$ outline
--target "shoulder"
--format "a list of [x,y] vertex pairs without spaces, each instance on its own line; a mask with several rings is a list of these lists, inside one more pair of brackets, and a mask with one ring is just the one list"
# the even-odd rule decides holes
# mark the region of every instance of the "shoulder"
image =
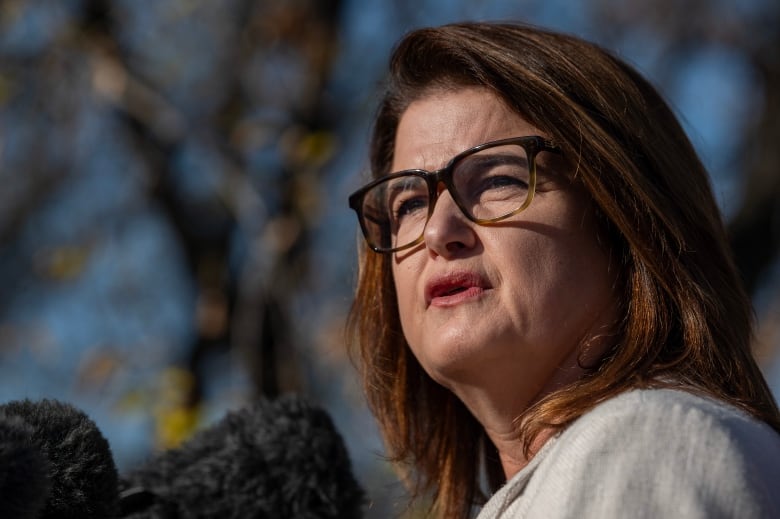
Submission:
[[[525,489],[529,504],[562,509],[575,507],[583,517],[619,517],[629,510],[634,517],[654,517],[672,514],[677,517],[780,517],[780,436],[767,425],[724,403],[679,390],[654,389],[630,391],[604,402],[583,416],[562,433],[548,451]],[[549,513],[549,517],[568,516]]]
[[[665,442],[657,447],[685,447],[691,449],[707,448],[714,442],[724,442],[738,449],[749,448],[757,443],[777,446],[780,441],[780,435],[764,423],[759,421],[737,408],[720,401],[685,391],[672,389],[649,389],[629,391],[601,403],[574,423],[569,429],[588,435],[588,431],[597,431],[615,436],[618,431],[638,436],[653,443]],[[603,438],[600,434],[596,441],[603,442]],[[630,437],[622,441],[633,443]],[[621,441],[618,437],[610,441]]]

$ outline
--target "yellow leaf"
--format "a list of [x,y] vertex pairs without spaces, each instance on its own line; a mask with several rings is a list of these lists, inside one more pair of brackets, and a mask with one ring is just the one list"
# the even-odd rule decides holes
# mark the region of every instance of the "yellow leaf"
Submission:
[[165,410],[157,416],[156,436],[156,442],[159,448],[164,449],[169,449],[177,447],[194,433],[200,421],[200,406],[191,407],[181,406],[174,408]]
[[43,251],[38,254],[36,260],[37,271],[42,275],[51,279],[61,281],[66,281],[76,278],[85,268],[91,251],[88,247],[74,246],[64,246]]

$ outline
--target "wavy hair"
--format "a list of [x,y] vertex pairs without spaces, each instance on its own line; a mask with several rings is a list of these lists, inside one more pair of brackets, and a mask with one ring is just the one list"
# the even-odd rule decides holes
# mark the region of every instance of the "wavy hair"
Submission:
[[[620,320],[616,327],[615,344],[582,379],[541,399],[518,418],[518,436],[527,448],[542,428],[561,429],[602,401],[630,388],[666,385],[706,394],[736,406],[780,431],[780,412],[751,353],[753,313],[731,256],[721,216],[712,194],[708,175],[674,114],[652,85],[627,64],[604,49],[575,37],[521,24],[464,23],[417,30],[406,35],[393,50],[386,89],[376,116],[370,147],[370,161],[374,178],[390,173],[398,121],[410,103],[438,90],[480,86],[494,92],[508,107],[554,140],[572,165],[573,177],[589,194],[613,258],[619,265]],[[430,495],[434,512],[446,517],[467,518],[473,506],[485,499],[479,480],[486,474],[490,492],[505,480],[497,454],[478,422],[452,393],[431,380],[414,357],[402,333],[388,254],[375,254],[365,247],[360,252],[356,294],[347,325],[349,348],[357,356],[369,405],[379,423],[390,458],[397,463],[414,496]]]

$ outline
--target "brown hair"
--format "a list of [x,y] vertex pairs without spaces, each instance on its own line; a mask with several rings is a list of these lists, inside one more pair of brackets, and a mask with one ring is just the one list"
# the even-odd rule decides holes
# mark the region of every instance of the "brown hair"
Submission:
[[[731,258],[720,213],[712,195],[707,174],[678,121],[656,90],[629,65],[597,46],[574,37],[524,25],[472,23],[417,30],[405,36],[391,55],[389,83],[376,117],[370,153],[373,176],[385,176],[392,161],[397,124],[409,104],[434,90],[474,86],[488,88],[531,124],[553,139],[574,167],[576,181],[590,194],[602,227],[608,235],[613,258],[620,262],[621,319],[617,327],[616,344],[586,378],[548,396],[523,413],[518,432],[526,447],[544,427],[562,428],[603,400],[631,388],[666,384],[706,394],[739,407],[780,432],[780,412],[750,351],[753,313]],[[447,517],[468,517],[472,505],[484,499],[479,486],[480,470],[484,467],[492,491],[504,480],[494,448],[463,404],[426,374],[412,354],[402,334],[388,255],[376,254],[366,248],[361,251],[357,292],[348,324],[350,347],[358,350],[368,402],[379,423],[391,458],[404,465],[414,495],[430,493],[435,512]]]

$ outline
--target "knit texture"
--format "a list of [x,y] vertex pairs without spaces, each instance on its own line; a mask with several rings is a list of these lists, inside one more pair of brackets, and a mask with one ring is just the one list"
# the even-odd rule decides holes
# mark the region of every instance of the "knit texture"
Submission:
[[653,389],[626,392],[599,405],[546,444],[526,467],[518,473],[486,503],[477,519],[647,518],[672,517],[683,519],[728,518],[780,518],[780,436],[768,426],[723,403],[679,390]]

